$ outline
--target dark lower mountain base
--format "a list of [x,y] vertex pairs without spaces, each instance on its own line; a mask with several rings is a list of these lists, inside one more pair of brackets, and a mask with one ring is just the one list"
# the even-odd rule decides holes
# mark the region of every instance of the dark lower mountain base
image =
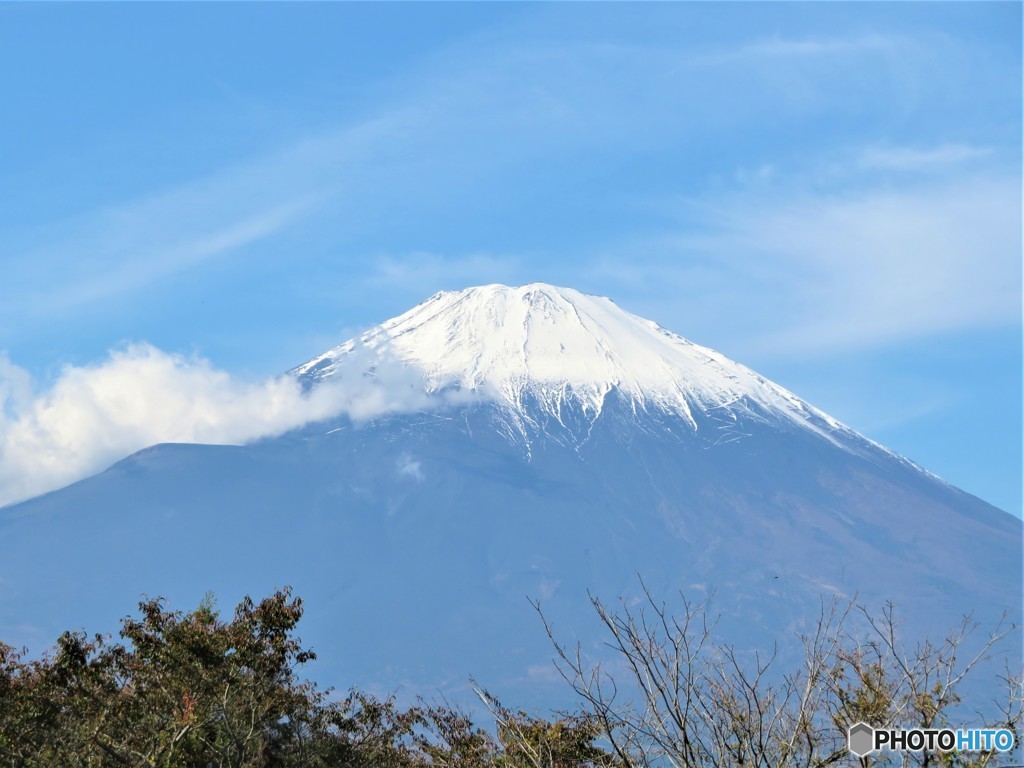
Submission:
[[[578,413],[563,426],[529,425],[525,444],[512,441],[493,410],[480,406],[468,411],[395,417],[357,428],[346,422],[315,427],[248,447],[161,445],[140,452],[92,479],[0,511],[0,639],[42,651],[67,627],[110,632],[143,594],[167,596],[177,608],[190,609],[211,589],[227,611],[242,594],[262,595],[288,584],[307,601],[300,635],[321,654],[311,671],[322,684],[427,694],[461,689],[469,676],[522,704],[564,703],[565,690],[555,678],[549,643],[528,598],[538,598],[560,637],[599,652],[602,638],[587,599],[587,589],[607,600],[639,593],[638,573],[654,593],[670,599],[677,589],[698,600],[715,588],[721,636],[743,647],[780,647],[784,656],[800,649],[793,636],[817,616],[821,596],[853,596],[873,608],[891,599],[903,615],[907,636],[940,635],[969,610],[988,628],[1004,611],[1021,624],[1021,522],[866,443],[846,450],[806,431],[761,422],[699,423],[697,433],[680,420],[610,406],[592,427]],[[1008,656],[1019,662],[1019,640]]]

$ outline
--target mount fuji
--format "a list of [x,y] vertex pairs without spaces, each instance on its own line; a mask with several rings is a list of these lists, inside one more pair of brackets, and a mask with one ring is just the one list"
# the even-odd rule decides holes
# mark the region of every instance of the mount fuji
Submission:
[[528,598],[537,599],[560,638],[598,651],[600,638],[587,596],[636,596],[639,575],[654,595],[703,598],[714,591],[722,635],[739,645],[784,647],[817,616],[821,599],[853,597],[871,607],[892,600],[910,637],[942,633],[969,611],[986,627],[1003,615],[1020,625],[1022,521],[971,496],[867,438],[742,365],[623,310],[607,299],[539,283],[520,287],[488,286],[443,293],[290,371],[310,393],[334,387],[359,394],[344,413],[276,437],[241,446],[161,444],[146,449],[75,485],[0,510],[0,638],[41,650],[66,628],[112,631],[142,594],[166,595],[175,607],[190,609],[211,589],[223,604],[288,583],[307,603],[301,636],[322,655],[313,674],[324,683],[381,691],[456,692],[471,674],[492,689],[540,702],[557,686],[548,638]]

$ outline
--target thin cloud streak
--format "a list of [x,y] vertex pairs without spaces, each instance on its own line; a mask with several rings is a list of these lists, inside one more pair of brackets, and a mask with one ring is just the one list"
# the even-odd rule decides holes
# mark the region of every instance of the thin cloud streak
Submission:
[[[155,281],[201,263],[253,244],[286,228],[301,218],[310,206],[303,201],[284,205],[229,224],[215,231],[195,233],[193,239],[162,247],[134,243],[122,252],[108,255],[105,260],[109,263],[100,274],[93,274],[54,287],[48,290],[22,294],[17,301],[19,311],[30,315],[61,313],[138,290]],[[81,249],[88,250],[89,244],[84,242]],[[57,258],[58,265],[64,259]]]
[[873,52],[898,50],[913,45],[909,40],[874,34],[851,37],[768,38],[720,51],[706,53],[695,61],[705,64],[723,64],[741,62],[753,62],[757,60],[858,55]]
[[399,255],[389,254],[373,258],[369,274],[362,283],[368,287],[423,291],[423,286],[443,284],[455,289],[484,282],[514,283],[530,272],[524,265],[522,258],[514,255],[496,255],[481,253],[462,256],[445,256],[441,254],[426,252],[416,252],[411,254]]
[[372,164],[374,151],[403,132],[414,130],[408,114],[374,118],[350,127],[300,139],[278,151],[146,197],[102,208],[54,226],[63,236],[20,253],[0,255],[0,261],[12,266],[0,288],[0,316],[18,317],[28,314],[49,316],[82,309],[90,304],[132,294],[162,279],[243,248],[250,247],[309,218],[337,200],[344,178],[355,184]]
[[992,149],[962,144],[944,144],[936,147],[928,148],[874,146],[864,149],[859,158],[859,166],[863,169],[888,169],[900,171],[931,171],[985,157],[992,154]]

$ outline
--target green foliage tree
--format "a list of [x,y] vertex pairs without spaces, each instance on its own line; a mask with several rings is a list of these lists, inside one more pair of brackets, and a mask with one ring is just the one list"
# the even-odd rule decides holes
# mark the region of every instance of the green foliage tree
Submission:
[[325,704],[325,695],[297,677],[296,669],[315,657],[291,635],[302,614],[302,602],[284,589],[257,604],[246,597],[229,621],[221,620],[209,599],[190,614],[169,611],[160,599],[140,603],[140,617],[124,620],[120,644],[74,632],[62,634],[52,655],[26,663],[8,646],[0,647],[2,713],[0,717],[0,760],[6,766],[160,766],[164,767],[217,766],[232,768],[272,765],[314,765],[329,733],[335,733],[345,718],[338,707]]
[[540,745],[553,760],[539,768],[583,768],[601,751],[590,744],[598,732],[573,720],[553,722],[519,716],[509,719],[519,737],[504,727],[496,740],[463,713],[449,706],[397,707],[393,699],[380,700],[356,691],[337,701],[298,675],[299,668],[316,657],[293,636],[302,612],[302,601],[284,589],[259,602],[243,599],[230,620],[222,620],[209,597],[192,613],[171,612],[159,598],[140,603],[140,616],[124,620],[119,641],[66,632],[49,655],[27,662],[11,647],[0,643],[0,768],[290,768],[538,768],[527,745]]

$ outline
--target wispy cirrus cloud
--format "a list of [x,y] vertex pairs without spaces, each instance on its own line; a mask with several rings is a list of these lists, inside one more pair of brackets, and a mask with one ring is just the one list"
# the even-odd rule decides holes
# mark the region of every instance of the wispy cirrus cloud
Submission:
[[[0,263],[9,263],[2,288],[5,307],[42,314],[81,307],[134,291],[225,254],[249,247],[326,211],[335,217],[334,238],[384,216],[392,208],[408,211],[412,223],[437,214],[458,222],[453,207],[472,205],[478,193],[502,205],[495,189],[530,187],[520,170],[613,151],[622,158],[643,151],[642,144],[704,143],[701,132],[743,123],[766,109],[772,99],[788,93],[817,94],[823,106],[834,91],[836,72],[784,68],[774,80],[771,61],[814,56],[865,57],[861,71],[887,71],[893,62],[878,58],[878,51],[903,50],[903,42],[880,35],[757,38],[696,50],[612,42],[495,40],[485,52],[473,47],[436,57],[392,84],[357,118],[321,126],[305,136],[286,139],[278,149],[168,190],[158,190],[137,200],[111,202],[47,229],[63,233],[55,238],[38,231],[26,248],[0,255]],[[720,89],[697,76],[710,62],[719,67],[733,98],[722,99]],[[752,60],[761,60],[757,83],[746,82]],[[875,152],[873,162],[898,162]],[[450,200],[449,209],[441,210],[436,200]]]
[[953,143],[924,148],[876,145],[863,149],[858,160],[860,168],[869,170],[924,171],[932,171],[959,165],[992,155],[992,148]]
[[771,186],[708,200],[677,201],[689,224],[676,232],[621,245],[595,262],[594,273],[617,281],[625,295],[671,294],[674,299],[653,307],[661,321],[694,331],[697,341],[711,339],[742,355],[776,357],[834,354],[868,348],[883,348],[915,339],[967,330],[1012,326],[1019,323],[1021,307],[1020,224],[1021,196],[1019,180],[1012,176],[980,175],[900,188],[865,186],[829,193],[790,189],[782,196]]
[[498,255],[483,253],[463,255],[448,255],[421,251],[408,254],[388,254],[374,256],[370,261],[369,273],[364,279],[364,285],[376,287],[388,286],[400,290],[422,290],[422,286],[443,284],[455,288],[487,282],[500,282],[513,283],[525,278],[531,271],[525,264],[523,258],[515,255]]
[[[252,245],[284,229],[299,220],[311,204],[307,201],[295,201],[246,215],[236,220],[228,220],[211,227],[200,227],[153,243],[154,233],[138,237],[125,237],[121,244],[110,243],[106,234],[92,240],[81,233],[71,242],[56,244],[47,249],[28,254],[25,259],[33,261],[32,271],[47,271],[50,276],[48,280],[39,280],[46,285],[20,285],[17,279],[10,280],[0,294],[8,312],[16,311],[24,315],[41,314],[60,314],[144,288],[150,284],[207,261]],[[80,253],[86,263],[73,258]],[[174,216],[168,209],[163,215]]]
[[904,49],[913,43],[909,39],[879,34],[865,34],[867,35],[841,36],[787,37],[777,36],[754,40],[746,43],[703,54],[696,60],[703,64],[725,64],[776,59],[845,56]]
[[270,152],[167,189],[156,190],[137,199],[112,202],[18,239],[0,249],[0,264],[5,278],[0,284],[0,320],[6,314],[12,321],[25,316],[62,317],[158,285],[168,278],[236,252],[247,250],[308,220],[345,196],[358,195],[358,186],[380,147],[415,129],[415,118],[399,110],[350,125],[303,137]]
[[765,333],[762,340],[781,354],[887,344],[922,336],[1012,324],[1020,320],[1020,187],[1017,179],[984,177],[943,184],[926,190],[873,190],[849,196],[823,196],[777,204],[723,216],[718,247],[742,248],[749,260],[759,259],[774,264],[782,288],[788,279],[798,290],[793,317],[781,316],[779,326]]
[[[81,314],[116,299],[158,292],[167,279],[235,253],[267,259],[260,245],[285,235],[281,270],[267,271],[268,283],[304,285],[308,296],[323,290],[338,307],[363,299],[355,294],[408,292],[411,300],[460,284],[551,279],[614,295],[631,282],[598,278],[643,266],[631,252],[626,263],[589,271],[593,253],[612,252],[617,240],[644,244],[662,274],[645,282],[648,307],[669,299],[666,289],[679,275],[687,286],[702,284],[740,306],[762,306],[767,324],[781,333],[796,306],[830,317],[849,314],[848,304],[815,298],[867,280],[825,263],[830,257],[878,269],[881,284],[895,277],[887,261],[872,265],[830,241],[820,222],[827,222],[838,238],[908,264],[908,242],[927,242],[933,218],[938,262],[961,262],[941,254],[967,251],[955,222],[987,223],[986,214],[939,191],[892,190],[863,177],[856,184],[788,185],[785,154],[761,144],[764,120],[777,136],[804,129],[816,115],[830,125],[853,109],[859,120],[915,100],[917,85],[945,72],[944,58],[963,59],[962,42],[935,36],[923,42],[899,34],[745,34],[707,44],[669,46],[624,39],[499,34],[442,52],[388,83],[380,97],[302,137],[290,137],[276,150],[169,190],[87,211],[8,257],[0,252],[0,327]],[[969,183],[974,161],[989,158],[987,145],[965,141],[906,146],[869,133],[860,151],[843,161],[856,172],[953,170]],[[630,213],[643,206],[636,192],[649,180],[666,208],[681,201],[705,200],[696,221],[665,237],[670,224]],[[697,297],[711,323],[728,324],[727,311]],[[935,326],[937,313],[920,309],[907,317],[929,315],[917,327]],[[966,291],[993,283],[978,277],[961,283]],[[946,289],[920,287],[919,295],[946,296]],[[340,318],[346,325],[383,317]],[[858,344],[885,335],[860,333]],[[253,333],[268,329],[250,316]]]

